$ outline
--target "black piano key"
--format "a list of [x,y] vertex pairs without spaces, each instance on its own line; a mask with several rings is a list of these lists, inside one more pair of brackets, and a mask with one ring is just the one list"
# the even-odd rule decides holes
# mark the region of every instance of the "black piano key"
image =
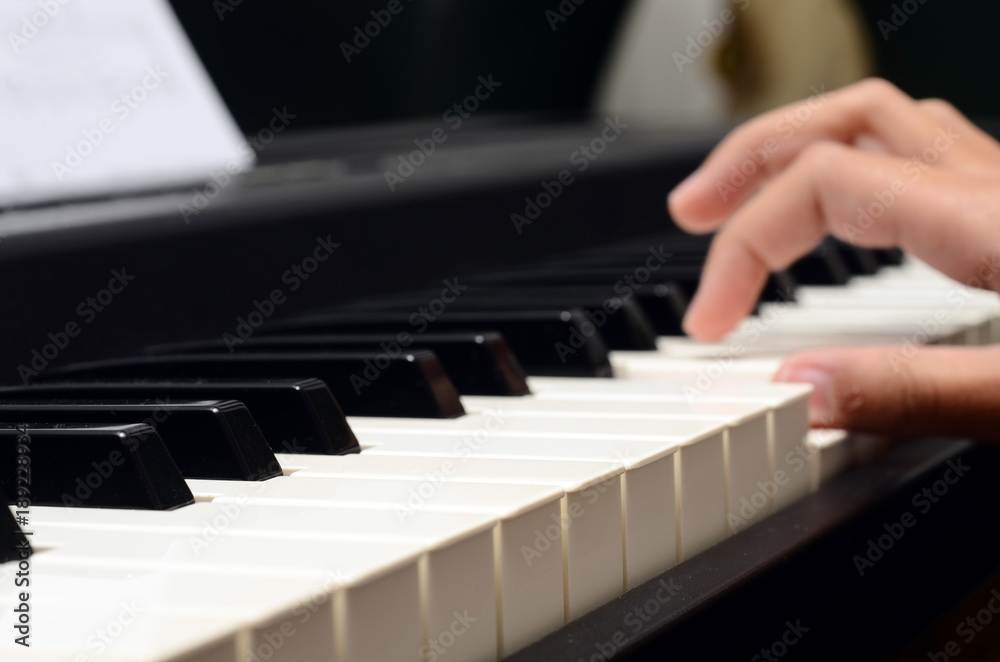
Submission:
[[[283,335],[254,337],[233,346],[233,350],[239,352],[290,352],[295,353],[375,351],[394,356],[410,348],[433,351],[443,365],[459,393],[471,395],[512,396],[526,395],[530,393],[526,380],[526,374],[504,338],[498,333],[459,333],[449,334],[391,334],[319,335],[311,336]],[[205,343],[190,343],[153,348],[156,354],[219,352],[224,345],[222,340]]]
[[397,334],[403,331],[422,333],[426,328],[432,332],[475,332],[496,331],[503,335],[529,375],[577,377],[610,377],[612,373],[607,347],[597,326],[577,309],[493,313],[489,312],[471,313],[449,311],[432,321],[396,313],[357,313],[349,312],[304,318],[270,326],[267,334],[301,335],[349,333],[378,333]]
[[852,275],[866,276],[875,274],[880,268],[880,263],[873,251],[838,240],[828,240]]
[[656,351],[656,336],[654,328],[642,309],[636,303],[616,298],[597,300],[561,301],[557,298],[539,297],[529,296],[519,299],[512,297],[502,297],[498,295],[482,301],[475,299],[463,301],[458,309],[464,311],[470,310],[491,311],[542,310],[565,307],[579,309],[584,313],[585,317],[600,328],[600,332],[609,349],[633,351]]
[[[602,336],[610,349],[633,351],[654,351],[656,347],[656,332],[644,311],[637,303],[614,295],[610,289],[564,287],[560,288],[514,288],[510,289],[484,288],[471,289],[450,305],[449,309],[464,312],[495,312],[579,308],[593,322],[599,324]],[[430,295],[418,292],[388,300],[377,300],[365,302],[359,305],[345,306],[340,310],[360,310],[400,313],[416,309],[422,301],[427,301]]]
[[656,329],[639,302],[634,299],[634,294],[628,300],[618,296],[604,296],[604,293],[574,294],[574,290],[578,291],[592,288],[521,288],[476,292],[470,297],[458,301],[458,310],[540,310],[558,308],[568,308],[581,309],[587,319],[599,326],[601,334],[609,349],[629,351],[656,351]]
[[903,262],[905,255],[900,249],[875,249],[872,251],[882,266],[900,266]]
[[[31,513],[26,510],[32,505],[30,487],[30,458],[23,464],[12,465],[7,468],[9,473],[15,473],[13,498],[8,499],[1,490],[0,493],[0,517],[0,563],[25,560],[32,555],[33,551],[27,536],[23,532],[8,505],[24,511],[21,515],[26,517]],[[29,525],[31,520],[26,520]]]
[[799,284],[807,286],[822,286],[845,285],[851,277],[850,272],[835,249],[823,245],[796,262],[788,269]]
[[[194,503],[194,499],[181,473],[156,430],[145,424],[104,426],[77,424],[64,426],[29,422],[18,426],[0,425],[0,466],[14,468],[20,455],[18,448],[26,442],[32,471],[31,496],[33,505],[167,510]],[[16,494],[15,471],[0,471],[0,488],[6,493]]]
[[80,364],[45,373],[47,379],[83,378],[104,380],[119,379],[218,379],[230,381],[315,378],[324,381],[347,415],[434,418],[450,418],[465,414],[455,388],[437,357],[429,351],[407,351],[396,357],[370,352],[299,354],[215,354],[148,356]]
[[658,335],[669,336],[685,336],[682,325],[690,300],[676,284],[668,283],[666,284],[657,284],[652,291],[638,291],[635,296],[637,302],[643,309]]
[[789,271],[780,271],[769,274],[764,288],[759,296],[758,303],[763,302],[773,303],[778,302],[795,302],[795,290],[799,284],[795,277]]
[[22,420],[59,424],[83,423],[98,424],[125,424],[146,423],[154,427],[185,478],[255,481],[276,477],[282,473],[274,455],[245,405],[237,400],[176,403],[166,402],[142,404],[128,404],[117,402],[96,403],[83,401],[59,404],[22,402],[10,403],[0,402],[0,423],[15,424]]
[[334,455],[360,452],[360,447],[339,405],[324,382],[316,379],[299,380],[265,380],[233,382],[213,381],[165,381],[40,383],[22,387],[0,387],[0,401],[49,400],[116,400],[136,404],[148,403],[160,399],[179,401],[204,400],[238,400],[247,406],[273,452]]

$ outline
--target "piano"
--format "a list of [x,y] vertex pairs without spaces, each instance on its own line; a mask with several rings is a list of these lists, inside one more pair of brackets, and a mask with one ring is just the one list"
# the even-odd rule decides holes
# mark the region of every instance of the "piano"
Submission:
[[[965,291],[900,253],[829,242],[771,281],[748,324],[723,345],[696,345],[679,334],[679,321],[697,280],[707,243],[670,229],[662,198],[705,154],[719,134],[630,127],[571,181],[559,177],[577,150],[605,136],[615,118],[538,121],[484,120],[465,129],[393,193],[375,164],[404,151],[437,124],[287,135],[261,154],[263,161],[187,220],[181,211],[192,191],[170,190],[7,209],[0,216],[4,325],[0,326],[0,435],[6,470],[0,488],[11,505],[0,539],[4,660],[180,662],[431,660],[652,660],[674,655],[761,659],[889,659],[995,577],[1000,529],[988,514],[999,501],[989,479],[1000,459],[992,449],[961,440],[920,439],[897,445],[838,431],[808,431],[806,386],[768,383],[783,354],[822,344],[888,342],[979,344],[1000,339],[1000,299],[983,292]],[[970,302],[945,325],[926,324],[957,290]]]

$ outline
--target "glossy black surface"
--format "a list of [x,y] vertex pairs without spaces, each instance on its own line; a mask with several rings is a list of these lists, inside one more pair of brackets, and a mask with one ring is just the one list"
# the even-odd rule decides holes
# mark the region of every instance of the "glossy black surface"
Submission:
[[171,402],[164,401],[145,404],[130,404],[119,402],[98,403],[85,401],[67,402],[61,404],[20,402],[8,403],[0,402],[0,423],[13,424],[24,421],[58,424],[84,423],[114,425],[145,423],[154,427],[185,478],[198,478],[252,481],[281,476],[281,469],[248,409],[238,401]]
[[[111,426],[59,425],[26,422],[17,426],[0,425],[0,466],[12,468],[18,464],[18,446],[26,430],[32,465],[32,505],[56,506],[166,510],[194,503],[193,497],[181,473],[156,430],[145,424]],[[6,493],[16,493],[14,471],[0,472],[0,488]]]
[[597,326],[579,309],[563,310],[542,310],[518,312],[485,312],[473,313],[450,311],[431,321],[421,317],[397,313],[342,313],[318,315],[271,327],[268,332],[281,334],[378,333],[397,334],[401,332],[481,332],[496,331],[503,335],[527,373],[533,375],[576,377],[611,377],[611,369],[607,347]]
[[220,379],[234,381],[252,379],[316,378],[325,382],[347,415],[446,418],[464,414],[457,392],[437,358],[431,351],[405,352],[395,359],[371,352],[300,354],[210,354],[137,357],[112,361],[81,364],[50,373],[50,378],[128,379]]
[[[656,333],[649,318],[630,296],[626,299],[616,296],[609,288],[602,291],[598,288],[542,288],[532,287],[501,289],[472,287],[449,306],[449,311],[472,312],[504,312],[577,308],[581,310],[590,320],[600,325],[601,334],[610,349],[636,351],[655,350]],[[353,306],[343,307],[343,311],[355,311],[409,313],[424,306],[433,293],[419,292],[385,301],[378,299]]]
[[0,387],[0,401],[51,400],[113,400],[137,404],[168,400],[237,400],[246,404],[273,452],[333,455],[358,452],[360,448],[343,412],[324,383],[315,379],[300,380],[265,380],[232,382],[216,381],[165,381],[41,383],[23,387]]
[[[432,350],[441,362],[459,393],[473,395],[519,396],[529,393],[525,372],[503,337],[496,332],[443,334],[435,333],[415,334],[403,332],[396,334],[316,335],[312,336],[282,335],[254,337],[232,347],[236,352],[291,352],[296,353],[377,351],[392,358],[412,349]],[[207,343],[187,343],[182,345],[153,348],[153,353],[162,354],[219,352],[224,345],[221,340]]]

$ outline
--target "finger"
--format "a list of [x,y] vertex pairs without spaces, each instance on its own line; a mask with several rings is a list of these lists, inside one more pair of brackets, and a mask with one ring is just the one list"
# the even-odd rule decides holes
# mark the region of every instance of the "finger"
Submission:
[[[990,182],[932,168],[926,170],[895,157],[863,152],[835,143],[817,143],[735,214],[712,242],[697,293],[690,305],[683,328],[692,336],[704,340],[718,340],[751,312],[769,272],[784,269],[815,247],[828,233],[866,248],[898,246],[952,277],[973,286],[994,288],[1000,281],[996,278],[998,242],[995,238],[995,220],[1000,214],[1000,202]],[[990,266],[985,275],[979,273],[985,260]]]
[[670,211],[677,223],[689,231],[708,231],[718,226],[763,183],[793,162],[804,149],[819,140],[853,144],[858,135],[869,136],[895,155],[910,158],[923,153],[937,141],[950,141],[947,150],[939,151],[939,166],[946,167],[962,161],[963,153],[957,132],[941,128],[940,122],[920,110],[919,104],[886,81],[871,79],[828,95],[814,96],[808,100],[767,113],[739,127],[720,143],[694,175],[673,191],[669,199]]
[[967,157],[953,164],[953,169],[978,174],[995,173],[1000,165],[1000,146],[994,138],[982,130],[969,120],[956,108],[950,103],[941,99],[932,98],[919,101],[918,105],[922,111],[937,122],[941,128],[953,127],[963,138],[965,144]]
[[938,434],[969,437],[982,440],[1000,441],[1000,428],[997,424],[997,413],[1000,402],[1000,347],[959,348],[953,347],[923,347],[918,349],[898,347],[818,350],[795,355],[786,360],[775,376],[774,381],[810,383],[815,389],[810,401],[810,422],[815,427],[831,427],[896,436]]

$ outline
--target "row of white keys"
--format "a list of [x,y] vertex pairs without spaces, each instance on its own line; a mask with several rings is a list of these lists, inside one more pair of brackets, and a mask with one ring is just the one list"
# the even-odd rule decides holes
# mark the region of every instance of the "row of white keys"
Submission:
[[[134,659],[176,661],[250,659],[249,652],[274,660],[414,659],[422,640],[418,568],[421,546],[310,540],[308,546],[289,539],[233,537],[219,531],[233,511],[217,520],[201,507],[207,523],[202,529],[170,527],[169,533],[147,523],[141,511],[78,511],[69,525],[62,525],[69,509],[32,508],[35,553],[31,560],[32,609],[45,617],[33,640],[34,650],[92,650],[103,630],[110,634],[106,653]],[[118,588],[140,606],[194,617],[213,628],[165,629],[170,645],[157,646],[160,618],[107,620],[121,604],[120,595],[100,583],[111,576],[119,579]],[[200,635],[234,643],[238,650],[227,652],[222,644],[213,649],[218,657],[202,657]],[[395,638],[373,637],[381,618],[394,619]],[[148,627],[133,629],[131,620],[149,621]],[[0,569],[11,576],[17,568],[9,563]],[[80,619],[81,612],[94,617]]]
[[[453,420],[348,418],[366,454],[452,456],[470,451],[478,457],[617,462],[626,468],[620,497],[624,506],[626,530],[648,526],[664,532],[673,527],[677,529],[679,558],[688,558],[726,537],[725,525],[726,499],[724,451],[725,426],[717,421],[676,419],[664,422],[604,418],[584,419],[568,416],[538,417],[516,412],[469,416]],[[623,572],[616,592],[609,583],[604,595],[594,596],[590,609],[619,595],[623,585],[632,585]],[[676,504],[676,521],[665,516],[663,504]],[[495,429],[476,438],[475,433],[487,430],[487,421],[496,421]],[[589,508],[602,507],[606,494]],[[656,550],[662,560],[663,550]]]
[[[445,485],[469,483],[509,486],[541,486],[558,488],[562,494],[558,517],[544,522],[532,532],[530,539],[517,547],[517,556],[511,561],[534,565],[544,556],[549,562],[553,557],[562,562],[558,619],[561,624],[589,610],[607,595],[620,593],[623,585],[623,532],[625,528],[621,498],[624,467],[618,462],[525,459],[516,457],[481,457],[477,454],[458,452],[454,454],[398,455],[363,454],[342,456],[277,455],[282,467],[295,479],[325,478],[330,479],[362,478],[385,481],[406,481],[408,486],[400,504],[407,508],[448,508]],[[658,565],[663,563],[662,551],[667,550],[671,564],[676,555],[673,496],[670,490],[668,502],[659,505],[668,512],[670,525],[635,531],[633,551],[637,559],[655,558]],[[516,603],[504,600],[504,636],[508,650],[513,644],[514,631],[506,626],[508,610],[532,613],[541,607],[526,609]],[[534,624],[541,629],[551,625],[556,614],[548,612]],[[513,615],[512,621],[524,621],[523,616]]]
[[[235,503],[201,503],[168,512],[57,508],[33,508],[32,517],[38,545],[55,548],[60,557],[76,562],[115,559],[119,562],[197,569],[209,564],[257,572],[280,563],[312,571],[330,569],[346,579],[337,587],[338,603],[343,605],[334,629],[339,660],[383,659],[390,660],[419,659],[418,650],[452,627],[456,618],[466,610],[480,627],[468,627],[441,659],[493,660],[497,656],[497,595],[493,533],[496,520],[490,515],[426,512],[414,513],[403,526],[392,510],[320,508],[287,506],[277,507]],[[385,603],[392,603],[393,638],[379,635],[379,624],[386,622]],[[119,536],[117,548],[88,546],[87,539],[105,540],[114,534]]]
[[[759,489],[758,483],[771,479],[771,446],[768,425],[768,409],[759,403],[728,402],[720,401],[711,403],[679,401],[671,402],[651,402],[616,400],[598,402],[588,399],[547,399],[531,396],[504,399],[484,396],[463,396],[462,401],[468,413],[482,413],[499,407],[508,415],[548,418],[576,418],[584,425],[596,420],[613,421],[630,421],[652,432],[670,431],[676,420],[704,421],[724,425],[724,466],[727,500],[727,511],[731,512],[741,497],[748,496]],[[753,518],[755,522],[767,515],[771,509],[770,505]]]
[[[417,512],[470,513],[490,516],[498,522],[494,530],[497,615],[497,637],[487,642],[483,635],[480,650],[500,649],[500,653],[519,649],[564,624],[563,564],[561,526],[563,490],[551,485],[476,483],[441,483],[429,494],[421,481],[318,477],[299,479],[279,477],[257,483],[229,481],[189,480],[188,484],[197,499],[248,506],[285,506],[346,509],[371,508],[391,511],[398,518],[397,527],[405,533],[410,518]],[[526,556],[523,551],[537,544],[538,533],[553,525],[557,528],[548,543],[547,552]],[[473,618],[488,620],[489,615],[475,610]],[[431,623],[431,635],[439,624]]]
[[813,389],[808,385],[788,384],[743,384],[716,382],[707,374],[704,384],[696,380],[686,383],[668,379],[642,382],[623,380],[585,380],[558,378],[529,377],[528,382],[534,398],[548,402],[590,402],[596,411],[605,403],[631,402],[652,404],[665,408],[683,408],[696,415],[700,412],[710,416],[722,406],[733,404],[753,405],[766,412],[769,478],[773,479],[781,471],[787,482],[774,498],[774,509],[783,508],[808,493],[808,474],[796,457],[802,458],[804,437],[808,428],[808,399]]

